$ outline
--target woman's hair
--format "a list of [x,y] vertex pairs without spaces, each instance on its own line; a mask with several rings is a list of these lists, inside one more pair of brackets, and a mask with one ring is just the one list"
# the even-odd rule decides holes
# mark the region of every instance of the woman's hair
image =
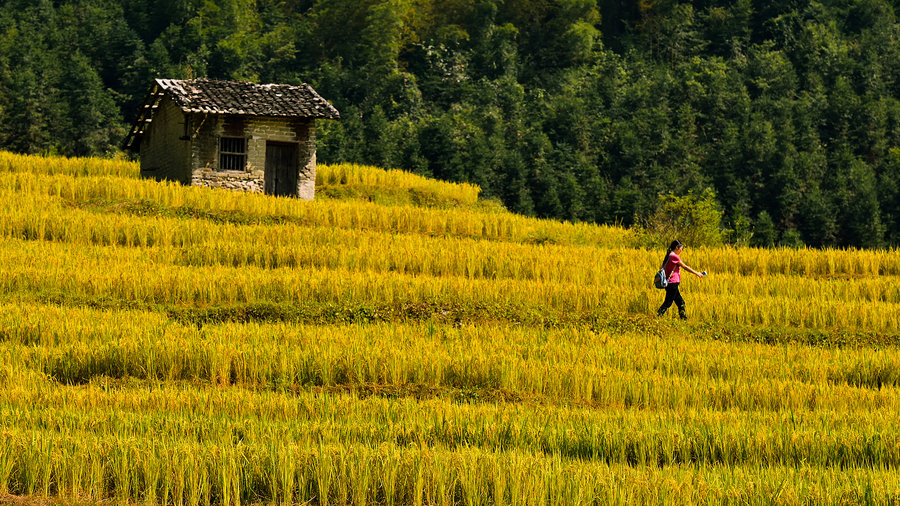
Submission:
[[676,239],[670,245],[668,249],[668,252],[672,252],[678,247],[683,245],[680,241]]

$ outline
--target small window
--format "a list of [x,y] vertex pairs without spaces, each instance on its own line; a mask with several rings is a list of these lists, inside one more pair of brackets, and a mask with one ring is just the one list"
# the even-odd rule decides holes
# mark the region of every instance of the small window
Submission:
[[235,137],[220,137],[220,157],[219,170],[245,170],[247,156],[246,147],[247,143],[245,138]]

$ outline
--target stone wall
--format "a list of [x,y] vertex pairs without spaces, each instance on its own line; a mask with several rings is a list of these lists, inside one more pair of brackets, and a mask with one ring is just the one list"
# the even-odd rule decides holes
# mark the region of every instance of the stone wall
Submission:
[[263,193],[263,178],[253,173],[237,171],[219,171],[207,168],[202,168],[193,173],[192,185],[203,186],[258,193]]
[[[315,171],[315,137],[314,120],[290,120],[274,118],[207,115],[194,114],[191,119],[193,135],[192,150],[192,173],[191,184],[255,192],[265,192],[266,141],[296,143],[298,147],[298,173],[297,196],[306,200],[314,199]],[[247,162],[244,170],[219,170],[219,140],[221,136],[247,138]]]
[[306,146],[304,147],[302,141],[299,151],[299,171],[297,196],[304,200],[313,200],[315,195],[316,165],[316,141],[314,120],[311,120],[303,125],[306,138]]
[[191,144],[189,140],[183,139],[185,116],[181,109],[168,97],[163,97],[160,101],[152,116],[152,121],[145,130],[140,142],[140,156],[141,176],[158,180],[168,180],[177,181],[183,184],[190,184],[192,180],[191,173]]

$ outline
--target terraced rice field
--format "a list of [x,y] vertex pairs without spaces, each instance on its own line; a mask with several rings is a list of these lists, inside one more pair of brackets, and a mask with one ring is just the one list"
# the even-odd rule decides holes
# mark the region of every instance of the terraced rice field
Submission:
[[900,255],[893,251],[689,248],[684,260],[713,274],[684,281],[690,321],[652,316],[663,295],[649,283],[664,251],[644,249],[631,230],[522,218],[479,200],[477,187],[437,182],[407,174],[351,165],[319,166],[319,200],[309,202],[141,181],[135,164],[123,161],[30,157],[0,153],[0,417],[0,499],[173,504],[295,503],[328,504],[796,504],[900,502],[900,352]]

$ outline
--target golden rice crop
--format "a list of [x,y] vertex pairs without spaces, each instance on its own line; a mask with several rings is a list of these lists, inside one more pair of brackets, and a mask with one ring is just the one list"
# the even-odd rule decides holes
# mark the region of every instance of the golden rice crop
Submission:
[[[258,303],[329,304],[339,306],[370,304],[398,307],[416,304],[476,309],[518,320],[532,318],[541,311],[578,320],[599,312],[633,312],[650,314],[661,299],[659,291],[642,286],[637,266],[630,266],[634,276],[595,284],[554,281],[551,276],[482,278],[459,275],[425,275],[373,270],[354,260],[334,268],[318,265],[273,269],[250,266],[185,266],[172,263],[181,253],[167,248],[130,248],[7,240],[0,250],[14,268],[0,272],[0,290],[40,298],[53,293],[64,293],[76,299],[109,299],[127,303],[182,305],[208,305]],[[764,296],[727,293],[728,285],[744,281],[724,275],[699,282],[689,294],[691,316],[702,319],[741,324],[783,325],[817,329],[841,328],[890,333],[900,331],[900,304],[894,299],[866,300],[866,293],[872,290],[866,282],[850,283],[835,291],[837,298],[819,297],[806,278],[796,277],[771,283],[770,292]],[[882,299],[895,293],[889,289],[880,291]]]
[[331,165],[321,164],[316,167],[316,188],[324,188],[335,186],[365,186],[365,187],[419,191],[429,192],[441,198],[458,202],[462,204],[472,205],[476,203],[481,190],[478,186],[467,183],[454,183],[444,182],[399,170],[387,170],[375,167],[348,163]]
[[[174,323],[155,313],[72,309],[21,303],[0,305],[0,332],[7,343],[25,347],[16,354],[15,363],[40,371],[62,383],[84,383],[100,377],[169,381],[200,380],[225,385],[276,388],[310,385],[330,387],[375,385],[407,387],[497,390],[528,398],[582,402],[601,407],[698,408],[713,406],[719,409],[824,409],[852,411],[864,406],[886,408],[897,404],[895,387],[900,386],[899,359],[891,353],[851,349],[776,348],[755,344],[737,345],[715,341],[667,340],[663,337],[629,333],[617,334],[580,329],[547,331],[540,337],[534,330],[503,326],[440,328],[426,325],[302,326],[283,324],[227,324],[198,327]],[[498,333],[506,338],[502,343],[495,343]]]
[[[729,501],[763,503],[855,503],[864,499],[888,503],[898,497],[897,477],[888,470],[865,468],[835,469],[715,466],[692,469],[681,467],[636,467],[563,459],[532,452],[491,452],[473,448],[451,449],[385,446],[302,444],[280,442],[232,445],[228,442],[157,444],[145,439],[129,438],[111,442],[64,438],[47,433],[5,433],[5,454],[12,463],[9,482],[11,492],[127,502],[194,504],[225,504],[251,502],[342,504],[604,504],[724,502]],[[71,463],[77,461],[85,465],[72,469]]]
[[[276,267],[316,267],[387,271],[438,276],[461,276],[473,278],[509,278],[593,284],[604,282],[620,286],[622,293],[639,293],[646,285],[646,267],[654,258],[654,253],[626,248],[592,248],[548,245],[532,246],[495,242],[487,243],[449,237],[432,237],[413,234],[400,240],[390,233],[288,225],[244,225],[218,224],[203,220],[134,216],[69,209],[50,197],[23,199],[7,194],[0,209],[0,235],[15,238],[131,246],[173,246],[182,248],[166,254],[177,256],[176,263],[184,265],[210,265]],[[693,286],[706,295],[780,297],[897,303],[900,297],[897,286],[884,276],[858,274],[854,277],[810,279],[795,272],[790,275],[772,274],[768,275],[746,274],[726,266],[711,277]],[[886,271],[900,266],[897,255],[860,255],[854,266],[870,259],[871,270]],[[722,252],[702,251],[707,264],[728,263]],[[617,275],[610,280],[605,263],[615,265]],[[834,256],[847,256],[848,252],[834,252]]]
[[[293,500],[307,500],[326,491],[330,499],[340,504],[348,491],[331,489],[339,481],[356,481],[357,494],[370,494],[379,502],[381,482],[364,479],[385,473],[423,477],[417,486],[403,477],[396,482],[396,501],[407,501],[409,493],[444,486],[453,481],[483,476],[488,489],[503,486],[505,502],[531,495],[512,477],[523,472],[521,457],[532,456],[539,468],[577,493],[591,493],[572,466],[582,466],[595,477],[611,467],[618,473],[661,473],[673,480],[680,472],[722,480],[720,473],[741,476],[750,468],[766,479],[805,463],[803,480],[786,488],[791,494],[806,494],[821,479],[881,469],[879,497],[890,498],[896,485],[896,435],[873,427],[881,417],[895,424],[896,410],[847,412],[836,420],[834,412],[783,412],[774,419],[771,413],[702,411],[660,412],[637,410],[624,412],[486,404],[460,405],[437,399],[423,402],[308,393],[297,396],[244,390],[180,388],[166,391],[151,387],[111,388],[102,382],[69,390],[11,389],[0,400],[5,426],[0,444],[0,481],[12,492],[142,500],[174,494],[177,500],[202,504],[223,502],[220,494],[232,494],[244,501],[272,500],[274,494],[290,494]],[[510,459],[517,464],[499,469],[468,469],[458,464],[486,459],[495,464]],[[271,480],[280,475],[284,465],[294,483],[311,487],[271,487]],[[450,476],[436,476],[427,460],[437,456]],[[404,468],[390,454],[407,450],[412,461]],[[850,493],[839,479],[831,492]],[[645,485],[636,489],[652,495],[660,488]],[[529,500],[546,505],[547,498],[540,493]],[[472,500],[489,500],[482,490]],[[752,488],[742,491],[752,497],[756,493]],[[184,497],[191,488],[198,496]],[[473,473],[465,478],[455,472]],[[290,462],[278,458],[290,454]]]
[[138,163],[123,159],[84,158],[80,157],[71,158],[55,156],[22,155],[0,150],[0,172],[6,172],[38,174],[59,174],[77,177],[84,176],[112,176],[126,178],[139,178],[140,170]]
[[357,393],[299,392],[224,388],[199,388],[176,384],[165,389],[149,384],[113,382],[102,378],[83,386],[49,389],[35,382],[5,387],[0,406],[8,431],[25,431],[47,428],[69,436],[88,435],[95,439],[135,438],[151,433],[161,442],[191,441],[207,444],[230,440],[238,433],[243,444],[278,441],[308,444],[417,445],[433,448],[475,447],[490,451],[514,450],[539,452],[574,460],[652,466],[706,464],[777,466],[804,463],[818,468],[875,466],[895,469],[900,461],[897,434],[890,428],[897,423],[896,405],[863,410],[798,409],[778,411],[720,410],[717,406],[683,409],[661,409],[652,406],[641,409],[602,410],[591,407],[501,402],[465,404],[438,397],[430,399],[360,397]]
[[[309,202],[139,180],[134,164],[20,156],[0,153],[0,428],[0,495],[54,496],[75,502],[396,504],[893,503],[900,500],[899,377],[896,337],[900,329],[899,258],[896,251],[722,248],[689,249],[683,256],[690,265],[713,273],[706,280],[687,279],[683,287],[692,323],[678,324],[650,317],[663,294],[648,285],[663,253],[639,248],[628,230],[534,219],[462,207],[442,210],[334,200]],[[325,184],[418,189],[470,204],[478,190],[368,167],[336,166],[318,172]],[[824,346],[728,342],[739,331],[751,338],[801,330],[822,338]],[[827,340],[855,332],[876,334],[878,346],[850,340],[837,347]],[[307,324],[277,321],[282,310]]]
[[[288,224],[262,225],[239,225],[153,216],[144,217],[67,208],[58,200],[47,196],[25,199],[13,194],[0,192],[3,202],[0,206],[0,236],[34,240],[129,246],[172,246],[182,248],[172,253],[178,257],[176,263],[187,265],[251,265],[268,268],[312,266],[361,270],[371,269],[434,275],[449,275],[486,278],[515,277],[580,282],[588,282],[600,273],[595,264],[601,251],[571,246],[530,246],[506,242],[414,234],[398,239],[397,235],[385,232],[338,229],[327,227],[300,227]],[[577,261],[578,267],[564,264]],[[326,250],[333,254],[321,255]]]
[[[28,239],[134,246],[173,246],[178,250],[157,252],[156,257],[177,265],[279,268],[294,267],[333,270],[490,279],[533,280],[548,284],[570,284],[584,295],[573,294],[569,300],[574,311],[588,308],[603,300],[608,309],[651,313],[661,294],[647,287],[646,274],[657,253],[627,248],[594,248],[557,245],[525,245],[500,242],[481,243],[468,239],[411,234],[400,240],[395,233],[280,224],[270,225],[237,225],[198,219],[145,217],[67,208],[58,198],[42,195],[6,193],[0,213],[0,235]],[[691,314],[724,322],[759,324],[778,324],[809,328],[845,327],[887,331],[897,330],[898,289],[888,276],[900,267],[900,257],[887,251],[837,251],[755,250],[761,272],[749,272],[744,249],[697,249],[695,266],[706,265],[714,274],[701,282],[689,281]],[[545,303],[522,296],[523,302]],[[216,302],[202,297],[195,301]],[[149,252],[134,252],[145,258]]]
[[15,173],[7,174],[0,173],[0,189],[25,194],[41,194],[55,196],[70,202],[83,203],[102,201],[116,201],[124,203],[149,203],[167,208],[181,208],[200,215],[214,213],[214,218],[225,219],[231,217],[262,220],[285,220],[301,226],[317,225],[342,228],[436,235],[447,235],[519,242],[544,242],[566,244],[625,245],[634,243],[634,234],[622,228],[582,224],[570,224],[524,217],[507,213],[486,213],[465,209],[425,209],[407,206],[387,207],[365,202],[328,200],[309,202],[250,193],[244,193],[143,180],[134,180],[111,177],[90,177],[78,178]]

